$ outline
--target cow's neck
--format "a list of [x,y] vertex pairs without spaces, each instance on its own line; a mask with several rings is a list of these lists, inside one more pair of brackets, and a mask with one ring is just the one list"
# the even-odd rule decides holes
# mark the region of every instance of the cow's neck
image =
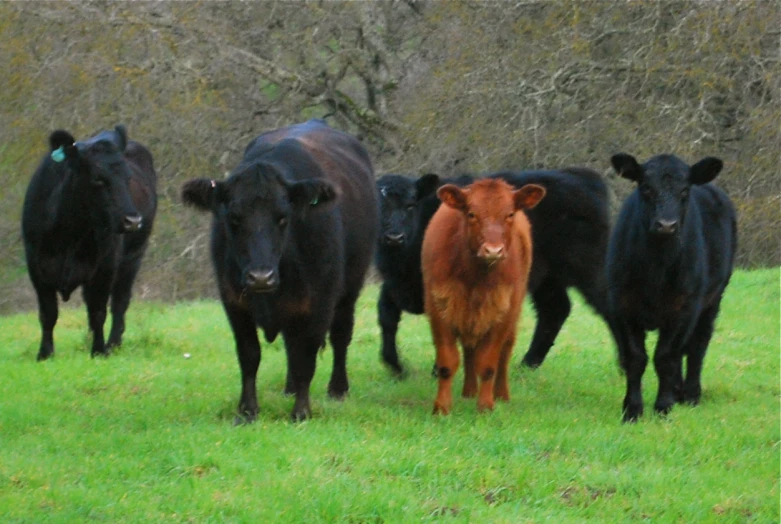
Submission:
[[94,233],[94,229],[90,223],[90,214],[89,205],[90,191],[89,182],[70,170],[66,175],[58,191],[53,192],[50,201],[53,222],[52,227],[61,241],[66,241],[70,243],[79,243]]

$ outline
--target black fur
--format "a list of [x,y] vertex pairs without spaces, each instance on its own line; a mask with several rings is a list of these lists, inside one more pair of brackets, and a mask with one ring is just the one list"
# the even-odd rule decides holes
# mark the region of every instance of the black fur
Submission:
[[[105,131],[83,142],[76,142],[71,134],[62,130],[54,131],[49,137],[50,149],[64,155],[63,161],[55,161],[50,151],[42,160],[29,185],[23,206],[22,231],[29,275],[37,294],[43,336],[37,360],[47,359],[54,354],[53,331],[58,315],[57,292],[65,302],[77,287],[81,286],[89,317],[89,326],[93,333],[92,355],[106,355],[110,347],[120,345],[125,326],[124,318],[131,296],[132,286],[148,243],[156,211],[156,175],[151,154],[142,144],[128,140],[124,126],[119,125],[112,131]],[[112,328],[107,343],[104,343],[103,329],[109,297],[111,297]]]
[[[637,183],[638,187],[624,202],[609,244],[607,266],[609,321],[618,349],[619,360],[627,378],[627,390],[623,405],[623,417],[626,422],[636,421],[643,413],[641,382],[648,358],[644,342],[646,331],[658,330],[659,334],[653,362],[660,382],[654,410],[666,414],[676,402],[698,403],[701,395],[701,368],[719,309],[722,296],[731,276],[736,248],[736,216],[730,200],[721,190],[709,183],[722,169],[722,161],[707,157],[691,167],[672,155],[658,155],[642,165],[629,155],[621,154],[612,157],[613,167],[621,176]],[[686,379],[683,378],[683,356],[687,359]]]
[[288,357],[288,376],[285,391],[296,395],[292,416],[295,421],[311,417],[309,389],[315,369],[317,353],[325,344],[328,332],[335,356],[328,392],[330,396],[341,399],[347,392],[346,352],[352,336],[355,304],[372,257],[378,225],[377,201],[373,185],[373,170],[368,155],[357,140],[318,121],[310,121],[263,134],[251,142],[242,161],[225,181],[191,180],[184,185],[182,195],[185,202],[213,214],[211,253],[221,298],[234,334],[242,378],[242,392],[238,408],[240,421],[252,421],[257,417],[256,377],[262,353],[256,327],[261,327],[267,341],[273,341],[282,332]]
[[[533,259],[528,289],[538,314],[538,321],[531,345],[522,362],[532,368],[542,364],[570,311],[570,302],[566,289],[573,286],[582,293],[590,305],[603,317],[606,311],[604,269],[604,258],[609,232],[609,204],[606,186],[600,175],[588,169],[571,168],[562,170],[499,172],[488,176],[503,178],[517,188],[532,182],[546,187],[546,196],[534,209],[526,211],[532,225]],[[382,334],[382,359],[395,374],[404,375],[396,344],[396,334],[402,311],[417,314],[423,313],[423,298],[420,254],[423,232],[440,203],[434,192],[443,183],[468,184],[475,179],[467,175],[451,179],[440,179],[434,174],[416,179],[392,174],[381,177],[377,182],[382,220],[382,229],[378,241],[376,264],[384,280],[378,303],[378,313]]]

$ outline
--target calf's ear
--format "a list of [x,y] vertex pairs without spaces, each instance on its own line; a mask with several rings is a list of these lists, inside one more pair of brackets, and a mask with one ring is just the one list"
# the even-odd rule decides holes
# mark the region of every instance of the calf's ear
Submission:
[[642,179],[643,172],[641,167],[633,156],[623,153],[619,153],[611,157],[611,163],[616,172],[622,177],[633,181],[638,182]]
[[467,208],[467,200],[466,193],[460,188],[452,184],[445,184],[437,190],[437,196],[444,204],[454,209],[465,211]]
[[75,146],[75,139],[69,132],[62,130],[55,130],[49,137],[49,143],[51,151],[51,158],[56,162],[61,162],[68,158],[74,158],[78,156],[78,150]]
[[337,198],[337,192],[335,186],[325,180],[315,179],[306,180],[286,185],[290,200],[296,207],[303,206],[318,207],[333,201]]
[[182,187],[181,194],[183,202],[202,211],[210,211],[214,209],[223,188],[222,183],[212,179],[198,178],[186,182]]
[[421,200],[430,194],[436,189],[440,182],[440,177],[436,174],[424,174],[415,182],[416,190],[416,199]]
[[705,157],[690,168],[689,181],[692,184],[699,185],[711,182],[719,174],[723,167],[723,161],[714,157]]
[[546,191],[544,187],[536,184],[527,184],[513,192],[513,197],[515,209],[533,209],[545,195]]

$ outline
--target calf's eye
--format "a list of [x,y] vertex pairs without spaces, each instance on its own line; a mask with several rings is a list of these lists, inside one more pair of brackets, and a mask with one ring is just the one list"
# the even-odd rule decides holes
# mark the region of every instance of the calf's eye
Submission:
[[288,219],[285,217],[281,217],[278,221],[278,225],[281,229],[282,228],[286,227],[288,223]]

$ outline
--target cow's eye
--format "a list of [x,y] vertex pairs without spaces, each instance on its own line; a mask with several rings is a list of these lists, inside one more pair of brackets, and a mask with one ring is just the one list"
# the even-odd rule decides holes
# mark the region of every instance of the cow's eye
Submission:
[[95,187],[104,187],[106,184],[106,180],[102,178],[94,178],[91,182],[91,184]]
[[467,213],[467,215],[468,219],[472,220],[476,219],[476,215],[472,212],[471,211]]
[[286,227],[288,223],[288,219],[286,217],[282,217],[278,219],[278,225],[280,228],[284,228]]
[[406,206],[406,208],[408,212],[412,212],[414,211],[416,206],[414,204],[410,204]]
[[512,212],[508,214],[507,217],[508,220],[513,220],[515,214],[516,213]]
[[642,196],[649,198],[653,196],[654,195],[654,191],[653,190],[650,186],[644,184],[640,186],[640,192]]
[[684,188],[681,192],[681,198],[683,199],[687,199],[689,195],[689,188]]

